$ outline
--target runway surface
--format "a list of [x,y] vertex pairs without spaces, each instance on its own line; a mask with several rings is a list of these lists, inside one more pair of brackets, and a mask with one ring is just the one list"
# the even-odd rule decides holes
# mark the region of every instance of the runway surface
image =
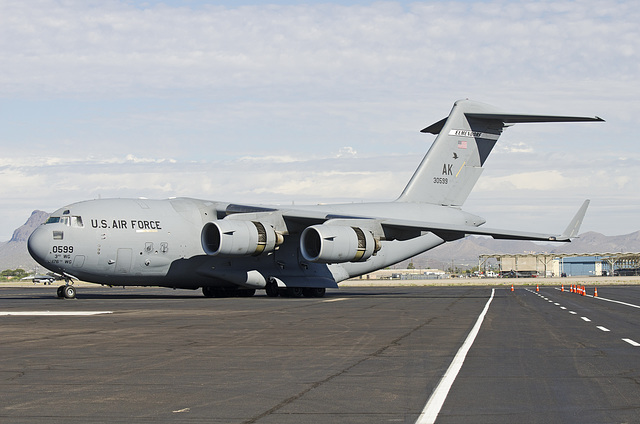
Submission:
[[[0,288],[0,423],[174,422],[179,423],[417,423],[423,409],[491,297],[491,287],[400,287],[346,288],[329,292],[323,299],[253,298],[209,299],[196,292],[162,289],[81,287],[76,300],[56,299],[54,287]],[[477,336],[437,415],[436,423],[495,423],[638,422],[640,405],[640,287],[600,287],[598,298],[563,292],[555,288],[497,288]]]

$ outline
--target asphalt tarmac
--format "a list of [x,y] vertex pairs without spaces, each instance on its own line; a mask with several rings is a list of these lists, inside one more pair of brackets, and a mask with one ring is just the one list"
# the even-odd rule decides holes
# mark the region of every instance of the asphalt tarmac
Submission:
[[[151,288],[80,287],[76,301],[55,298],[56,287],[35,286],[0,289],[0,422],[5,423],[327,423],[415,423],[490,298],[491,287],[377,287],[333,289],[322,299],[268,298],[260,293],[252,298],[210,299],[196,292]],[[599,288],[599,299],[563,292],[554,287],[536,287],[497,288],[478,334],[437,416],[436,423],[556,423],[637,423],[640,416],[640,286]]]

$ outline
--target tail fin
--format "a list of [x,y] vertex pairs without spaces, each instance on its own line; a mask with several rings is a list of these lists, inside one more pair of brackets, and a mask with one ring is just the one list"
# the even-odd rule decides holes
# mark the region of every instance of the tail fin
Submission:
[[492,106],[468,100],[459,100],[454,105],[448,117],[422,130],[421,132],[436,134],[437,137],[397,201],[402,202],[415,202],[454,206],[461,206],[468,196],[482,173],[483,165],[505,127],[515,123],[530,122],[557,122],[602,121],[602,118],[537,115],[505,114]]

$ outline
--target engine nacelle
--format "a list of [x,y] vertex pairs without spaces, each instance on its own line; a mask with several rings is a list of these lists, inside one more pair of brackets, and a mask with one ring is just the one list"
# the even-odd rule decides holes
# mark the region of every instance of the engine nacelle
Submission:
[[201,241],[203,249],[207,255],[248,256],[257,256],[263,253],[271,252],[275,250],[276,246],[282,243],[282,235],[276,233],[270,225],[255,221],[229,220],[219,220],[210,222],[204,225],[201,234]]
[[370,231],[356,227],[337,225],[315,225],[306,228],[301,235],[300,244],[301,253],[305,259],[311,262],[328,263],[357,262],[367,261],[373,254],[379,250],[379,245]]

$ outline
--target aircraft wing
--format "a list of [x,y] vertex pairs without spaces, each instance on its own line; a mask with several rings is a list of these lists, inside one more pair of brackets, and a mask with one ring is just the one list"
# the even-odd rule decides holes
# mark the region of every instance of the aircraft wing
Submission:
[[590,201],[586,199],[562,234],[552,234],[538,233],[462,225],[456,224],[379,217],[333,214],[317,209],[274,209],[240,205],[233,205],[229,210],[236,210],[229,217],[233,219],[250,219],[255,218],[254,214],[275,214],[282,217],[289,228],[296,227],[301,230],[310,225],[320,224],[333,220],[348,225],[350,222],[370,228],[380,235],[384,234],[386,239],[407,239],[419,236],[423,232],[431,232],[446,240],[453,240],[461,238],[467,235],[484,235],[499,239],[564,242],[570,242],[578,233]]
[[460,238],[470,234],[477,235],[486,235],[498,239],[541,241],[570,242],[573,237],[577,236],[590,201],[586,199],[563,233],[558,235],[517,231],[460,225],[456,225],[415,221],[384,220],[381,226],[406,230],[410,228],[417,230],[433,232],[438,235],[443,235],[445,239]]

